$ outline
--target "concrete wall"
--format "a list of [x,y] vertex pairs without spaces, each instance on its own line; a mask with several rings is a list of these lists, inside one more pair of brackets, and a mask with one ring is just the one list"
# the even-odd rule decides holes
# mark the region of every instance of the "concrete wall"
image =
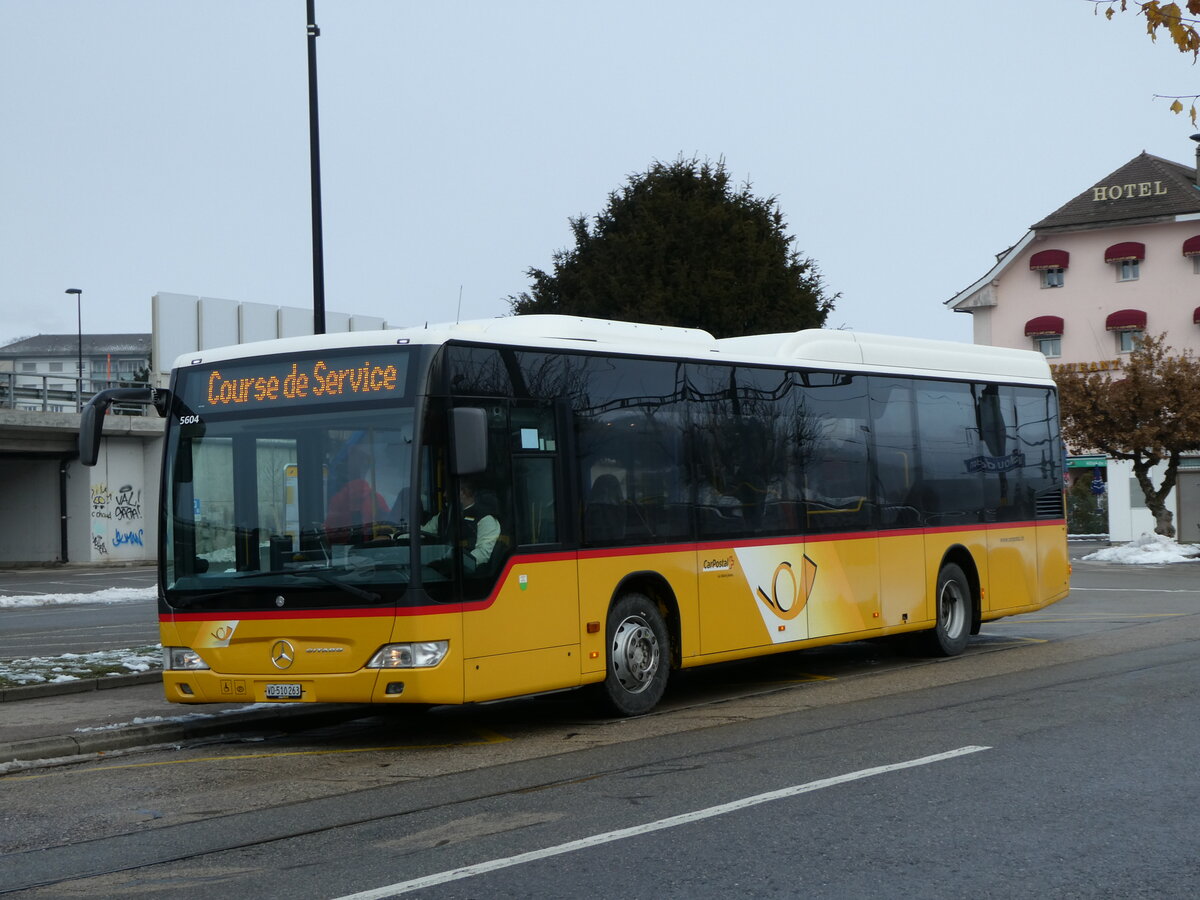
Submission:
[[157,558],[159,474],[162,439],[151,440],[110,437],[104,439],[96,466],[88,468],[72,462],[69,472],[72,487],[69,493],[69,543],[72,548],[85,547],[87,553],[80,552],[71,561],[87,560],[94,563],[151,562]]
[[[156,416],[106,416],[100,456],[96,468],[82,467],[75,458],[80,418],[79,414],[39,413],[17,410],[0,410],[0,565],[83,564],[154,562],[157,556],[159,471],[164,421]],[[67,535],[65,561],[62,534],[64,509]],[[65,466],[65,483],[60,487],[60,468]]]

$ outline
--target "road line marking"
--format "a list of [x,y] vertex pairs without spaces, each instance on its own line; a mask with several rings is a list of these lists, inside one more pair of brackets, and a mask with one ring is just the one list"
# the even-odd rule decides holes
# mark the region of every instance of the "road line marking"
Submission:
[[1171,613],[1127,614],[1115,612],[1111,614],[1080,614],[1076,616],[1066,615],[1050,617],[1030,617],[1036,614],[1029,614],[1023,615],[1018,619],[1002,622],[998,621],[985,623],[985,626],[1018,626],[1031,623],[1106,622],[1139,619],[1157,619],[1190,616],[1194,613]]
[[578,840],[518,855],[466,866],[379,888],[344,896],[337,900],[378,900],[494,871],[691,823],[738,811],[758,805],[882,774],[926,765],[990,749],[983,746],[967,746],[958,749],[903,762],[870,768],[761,794],[640,825],[599,834]]
[[1193,594],[1200,593],[1200,590],[1192,589],[1145,589],[1123,588],[1083,587],[1071,586],[1071,593],[1088,591],[1099,592],[1144,593],[1169,594],[1174,593]]

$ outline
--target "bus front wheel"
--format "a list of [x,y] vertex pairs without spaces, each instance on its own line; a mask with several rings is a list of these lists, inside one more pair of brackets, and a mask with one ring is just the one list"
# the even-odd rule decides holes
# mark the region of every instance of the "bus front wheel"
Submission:
[[603,695],[607,706],[618,715],[631,716],[643,714],[654,708],[662,697],[668,680],[671,654],[669,633],[657,606],[651,599],[641,593],[630,593],[622,596],[610,610],[607,623],[607,671],[603,686]]
[[957,564],[947,563],[939,572],[936,597],[936,626],[929,634],[928,648],[935,656],[957,656],[966,649],[969,639],[972,610],[972,596],[969,582],[963,571]]

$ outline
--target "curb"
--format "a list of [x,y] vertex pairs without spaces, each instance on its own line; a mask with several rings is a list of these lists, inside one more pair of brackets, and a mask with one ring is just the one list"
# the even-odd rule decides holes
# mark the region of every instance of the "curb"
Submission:
[[161,669],[149,672],[108,676],[98,678],[0,688],[0,702],[18,701],[117,688],[149,683],[161,682],[162,676]]
[[78,757],[102,755],[107,752],[172,743],[225,734],[259,730],[270,724],[302,730],[361,717],[369,707],[359,705],[307,704],[303,706],[285,706],[232,711],[216,714],[197,714],[205,717],[192,720],[133,725],[108,730],[0,743],[0,765],[11,762],[68,763],[80,761]]

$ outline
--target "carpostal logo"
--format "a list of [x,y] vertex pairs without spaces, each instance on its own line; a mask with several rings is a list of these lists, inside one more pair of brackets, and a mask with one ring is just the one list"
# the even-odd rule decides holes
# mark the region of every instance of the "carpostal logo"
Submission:
[[735,567],[736,561],[735,556],[731,555],[723,558],[705,559],[702,563],[702,568],[704,572],[717,571],[730,571]]
[[736,551],[738,566],[745,575],[746,585],[772,642],[783,643],[808,638],[808,617],[805,613],[813,596],[819,566],[795,544],[758,547],[740,548]]

